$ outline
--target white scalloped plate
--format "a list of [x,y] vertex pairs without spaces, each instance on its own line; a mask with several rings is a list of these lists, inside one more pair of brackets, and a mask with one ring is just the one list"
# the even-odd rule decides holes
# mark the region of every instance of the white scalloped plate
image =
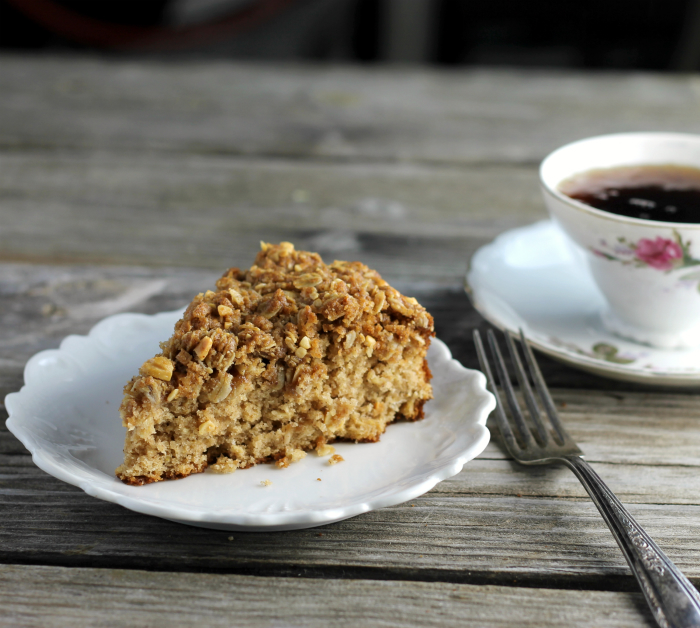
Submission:
[[[327,459],[313,454],[283,470],[267,463],[226,475],[203,473],[179,480],[134,487],[125,485],[114,476],[114,469],[121,463],[124,433],[118,413],[123,387],[144,360],[158,352],[158,342],[170,336],[181,311],[153,315],[125,314],[108,317],[93,328],[88,336],[68,336],[57,350],[42,351],[30,359],[25,368],[25,387],[4,399],[9,413],[8,429],[28,448],[39,468],[95,497],[119,504],[132,510],[196,526],[230,530],[283,530],[318,526],[405,501],[422,494],[442,480],[457,474],[466,462],[482,452],[490,438],[485,422],[495,404],[481,373],[461,367],[441,341],[435,339],[429,351],[435,399],[427,404],[424,421],[391,425],[378,443],[366,444],[339,443],[334,446],[345,461],[330,467]],[[273,482],[267,487],[260,483],[265,480]]]

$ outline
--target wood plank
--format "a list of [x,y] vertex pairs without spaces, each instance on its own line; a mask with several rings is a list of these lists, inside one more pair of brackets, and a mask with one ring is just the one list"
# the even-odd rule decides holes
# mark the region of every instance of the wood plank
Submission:
[[5,54],[0,63],[0,145],[7,149],[60,147],[291,156],[322,159],[457,162],[536,162],[552,149],[574,139],[602,133],[648,129],[699,132],[700,122],[697,117],[698,83],[694,76],[617,73],[589,74],[559,71],[470,69],[446,71],[327,66],[323,67],[273,66],[205,61],[158,62],[139,59],[56,58]]
[[348,165],[243,159],[217,156],[48,153],[25,152],[0,155],[0,214],[4,226],[0,234],[0,259],[29,261],[111,263],[214,268],[218,270],[230,265],[249,266],[261,241],[291,240],[300,248],[318,251],[329,259],[361,257],[381,271],[418,280],[461,280],[472,252],[502,230],[547,218],[534,169],[518,167],[440,168],[402,164],[376,165]]
[[497,627],[514,625],[539,628],[567,625],[585,626],[635,627],[655,625],[640,594],[593,591],[574,591],[391,581],[335,579],[322,581],[299,578],[258,578],[248,576],[158,573],[132,570],[10,566],[0,566],[0,625],[18,628],[31,626],[54,627],[110,626],[189,627],[195,624],[228,627],[233,624],[252,627],[295,626],[333,628],[362,626],[433,627],[473,625]]
[[[463,166],[453,165],[331,163],[216,155],[158,154],[135,152],[82,152],[61,150],[0,152],[0,187],[3,212],[21,221],[23,211],[46,212],[47,228],[54,229],[71,220],[73,229],[87,229],[79,223],[94,214],[103,222],[102,228],[141,217],[146,233],[157,225],[166,230],[212,231],[216,228],[338,230],[402,236],[463,237],[491,237],[508,227],[526,224],[546,217],[536,167],[504,164]],[[125,240],[135,236],[131,230]]]
[[[490,426],[493,440],[487,449],[461,473],[438,484],[431,492],[453,495],[483,495],[579,500],[588,501],[589,497],[576,477],[565,467],[541,467],[525,468],[506,456],[498,445],[500,438],[495,426]],[[626,504],[648,504],[652,505],[681,504],[696,505],[700,504],[699,472],[697,466],[653,464],[628,464],[610,460],[614,447],[608,447],[607,451],[597,452],[599,456],[587,455],[586,458],[615,493]],[[571,424],[572,430],[581,426],[575,422],[567,421],[567,429]],[[609,460],[601,463],[596,457]]]
[[[319,528],[281,533],[222,532],[189,527],[130,512],[114,504],[99,501],[37,470],[26,456],[0,457],[0,507],[4,515],[0,528],[0,562],[22,563],[238,573],[261,575],[345,576],[457,582],[508,584],[517,581],[525,585],[633,590],[636,585],[611,535],[600,516],[566,469],[554,468],[532,472],[511,468],[510,462],[481,459],[467,465],[459,475],[418,499]],[[636,518],[694,582],[700,584],[700,506],[692,474],[667,468],[658,481],[649,470],[630,467],[596,465]],[[684,486],[666,496],[665,489],[675,481]]]

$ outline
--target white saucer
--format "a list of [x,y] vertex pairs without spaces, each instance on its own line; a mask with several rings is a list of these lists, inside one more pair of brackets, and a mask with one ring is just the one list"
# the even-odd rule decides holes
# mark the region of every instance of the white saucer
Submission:
[[700,348],[681,350],[666,350],[638,344],[615,336],[604,328],[601,318],[606,309],[604,298],[590,276],[584,256],[552,221],[543,221],[530,226],[505,232],[473,255],[466,279],[466,288],[474,306],[488,321],[500,328],[516,332],[521,327],[533,346],[558,360],[605,377],[634,382],[670,386],[700,386]]
[[495,403],[481,372],[466,369],[452,358],[446,344],[434,339],[428,355],[435,398],[425,406],[425,420],[392,424],[377,444],[334,444],[345,461],[330,467],[327,459],[312,454],[283,470],[267,464],[225,475],[207,473],[139,487],[127,486],[114,477],[114,469],[121,463],[124,433],[118,411],[124,385],[144,361],[158,352],[158,342],[169,337],[182,311],[154,315],[124,314],[108,317],[93,328],[88,336],[68,336],[59,349],[40,352],[29,360],[25,369],[25,385],[20,392],[7,395],[8,429],[28,448],[39,468],[95,497],[119,504],[131,510],[197,526],[228,530],[243,529],[250,531],[299,529],[326,524],[418,497],[442,480],[457,474],[465,463],[483,451],[490,437],[485,422]]

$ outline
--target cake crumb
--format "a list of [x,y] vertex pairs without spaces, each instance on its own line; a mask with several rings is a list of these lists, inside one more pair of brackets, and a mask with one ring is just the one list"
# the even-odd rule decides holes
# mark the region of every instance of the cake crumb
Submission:
[[317,478],[317,481],[322,481],[321,478]]
[[335,453],[335,449],[332,445],[322,444],[316,448],[316,454],[320,457],[326,456]]
[[268,479],[264,479],[266,480],[263,480],[259,483],[263,486],[268,486],[272,485],[272,482]]
[[329,465],[333,465],[338,463],[344,461],[343,457],[337,454],[334,454],[329,460]]
[[290,463],[296,462],[307,456],[306,452],[300,449],[286,449],[286,455],[282,458],[278,459],[275,463],[278,468],[287,468]]
[[219,456],[215,463],[209,466],[209,471],[215,473],[222,474],[233,473],[239,467],[239,463],[226,456],[221,455],[223,456]]

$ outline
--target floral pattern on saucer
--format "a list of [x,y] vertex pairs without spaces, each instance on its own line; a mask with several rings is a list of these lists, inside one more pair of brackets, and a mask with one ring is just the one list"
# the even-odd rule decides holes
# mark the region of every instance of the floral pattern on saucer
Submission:
[[564,341],[558,338],[550,336],[549,341],[554,345],[587,357],[615,364],[632,364],[646,354],[634,355],[628,352],[622,352],[613,344],[606,342],[597,342],[592,346],[590,351],[585,350],[572,343]]

